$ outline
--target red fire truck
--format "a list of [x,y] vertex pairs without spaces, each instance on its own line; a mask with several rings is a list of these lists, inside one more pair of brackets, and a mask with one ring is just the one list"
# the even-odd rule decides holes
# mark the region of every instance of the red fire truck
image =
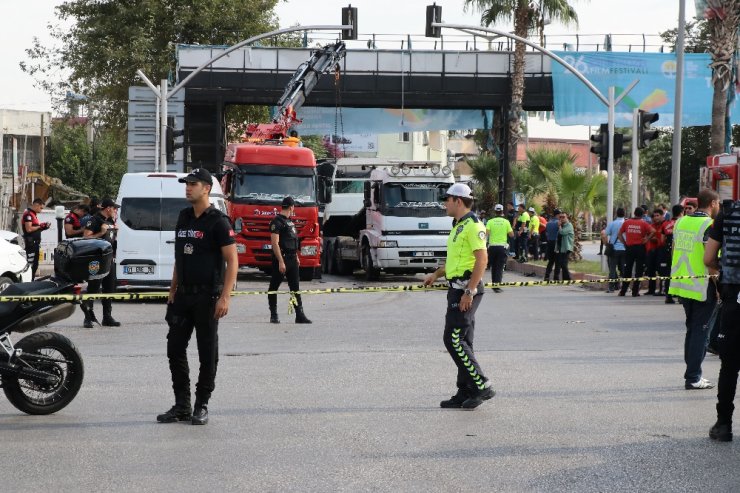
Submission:
[[291,196],[296,200],[295,216],[291,217],[296,226],[301,243],[299,254],[301,280],[313,280],[314,270],[321,265],[321,236],[318,219],[319,204],[331,202],[331,183],[318,176],[314,153],[308,148],[299,146],[299,139],[288,135],[290,128],[299,121],[296,113],[323,73],[336,68],[345,51],[344,43],[339,42],[314,51],[310,59],[298,68],[278,103],[277,118],[270,124],[249,124],[242,143],[228,145],[224,159],[222,185],[226,199],[228,213],[237,234],[237,249],[240,266],[256,267],[268,272],[271,265],[271,247],[269,223],[278,212],[284,197]]

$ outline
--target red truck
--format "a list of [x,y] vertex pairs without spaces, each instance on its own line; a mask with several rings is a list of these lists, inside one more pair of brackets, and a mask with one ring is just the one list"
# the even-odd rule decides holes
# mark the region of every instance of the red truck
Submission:
[[295,224],[301,243],[299,254],[301,280],[312,281],[315,268],[320,267],[321,241],[318,219],[318,204],[331,200],[317,175],[316,162],[312,151],[307,148],[282,145],[255,143],[229,144],[225,155],[222,184],[226,199],[228,214],[235,228],[239,265],[259,268],[267,272],[271,265],[271,246],[269,226],[271,220],[280,210],[282,199],[286,196],[292,196],[296,200],[295,215],[291,218]]

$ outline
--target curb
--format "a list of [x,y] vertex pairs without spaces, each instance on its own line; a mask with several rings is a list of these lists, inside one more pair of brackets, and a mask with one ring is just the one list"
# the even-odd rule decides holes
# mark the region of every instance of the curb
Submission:
[[[513,259],[508,259],[506,265],[506,271],[519,273],[525,275],[525,276],[534,274],[534,277],[540,279],[544,278],[546,267],[529,263],[521,263]],[[608,277],[601,275],[587,274],[576,272],[571,270],[571,278],[574,280],[602,280]],[[586,284],[582,286],[585,289],[597,291],[606,291],[608,284],[606,283],[598,283],[594,284]]]

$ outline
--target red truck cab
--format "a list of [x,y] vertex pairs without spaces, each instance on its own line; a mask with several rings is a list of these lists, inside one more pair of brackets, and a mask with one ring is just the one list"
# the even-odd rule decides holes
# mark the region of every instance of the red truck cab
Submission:
[[286,196],[292,196],[296,202],[295,214],[292,218],[302,244],[299,253],[301,280],[312,280],[314,269],[320,266],[321,246],[320,230],[318,220],[318,206],[325,193],[320,187],[314,154],[309,148],[290,146],[272,142],[262,143],[247,142],[228,145],[224,158],[222,184],[226,200],[228,214],[236,233],[237,250],[240,266],[256,267],[266,272],[271,269],[271,242],[269,225],[274,216],[280,212],[282,199]]

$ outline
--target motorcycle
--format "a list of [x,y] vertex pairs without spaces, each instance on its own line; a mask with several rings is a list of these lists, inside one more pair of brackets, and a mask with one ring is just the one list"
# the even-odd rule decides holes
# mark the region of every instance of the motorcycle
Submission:
[[77,239],[62,241],[55,250],[55,273],[52,277],[28,283],[11,284],[0,295],[5,296],[31,295],[37,299],[0,303],[0,376],[4,393],[12,405],[27,414],[38,415],[52,414],[64,408],[75,398],[81,387],[84,375],[84,365],[80,352],[68,338],[55,332],[37,332],[23,338],[14,345],[10,336],[12,332],[24,333],[70,317],[80,301],[47,299],[49,295],[72,295],[79,292],[79,283],[92,279],[98,279],[106,276],[111,268],[112,258],[112,248],[109,242],[95,239]]

